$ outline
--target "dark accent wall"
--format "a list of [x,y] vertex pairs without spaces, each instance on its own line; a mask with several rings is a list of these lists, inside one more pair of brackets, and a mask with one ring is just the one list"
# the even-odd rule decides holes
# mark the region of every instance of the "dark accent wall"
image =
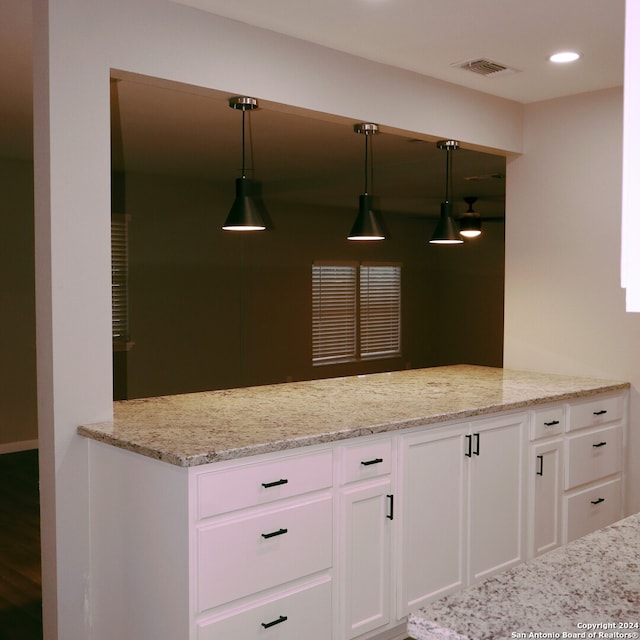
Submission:
[[33,192],[33,165],[30,161],[0,159],[0,272],[2,276],[0,287],[0,447],[9,443],[28,442],[37,439],[35,302]]
[[[209,183],[193,179],[131,173],[126,176],[126,211],[130,216],[130,312],[133,347],[127,354],[126,375],[127,396],[131,398],[254,385],[464,362],[483,365],[502,366],[504,255],[504,224],[487,224],[482,239],[457,247],[437,247],[427,244],[434,222],[408,216],[385,216],[392,238],[382,243],[352,243],[345,239],[356,212],[357,193],[352,211],[290,206],[264,199],[274,226],[268,232],[244,234],[224,232],[220,229],[233,198],[233,184],[221,194]],[[311,363],[311,263],[316,260],[395,261],[403,264],[403,358],[315,367]]]

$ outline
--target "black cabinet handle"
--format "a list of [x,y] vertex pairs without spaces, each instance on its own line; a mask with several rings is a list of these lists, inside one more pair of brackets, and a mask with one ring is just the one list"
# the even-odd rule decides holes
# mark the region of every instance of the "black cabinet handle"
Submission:
[[467,440],[467,451],[464,456],[471,457],[472,457],[472,436],[470,435],[466,435],[465,437]]
[[282,479],[275,481],[266,483],[262,483],[263,488],[268,488],[281,485],[286,484],[288,483],[288,479]]
[[591,445],[595,448],[598,448],[606,445],[608,443],[605,441],[601,441],[601,442]]
[[538,455],[537,458],[539,461],[539,469],[536,473],[537,475],[542,476],[543,476],[543,459],[544,459],[543,455]]
[[386,496],[389,500],[389,513],[387,516],[388,519],[393,520],[394,518],[394,495],[392,494],[387,494],[387,496]]
[[473,434],[475,439],[475,447],[473,453],[475,455],[479,456],[480,452],[480,433],[475,433],[477,434]]
[[383,462],[383,458],[376,458],[374,459],[365,461],[361,461],[361,465],[366,466],[368,466],[381,463]]
[[605,499],[604,498],[600,498],[594,501],[591,501],[592,506],[593,505],[596,505],[600,503],[605,501]]
[[551,427],[549,426],[554,426],[559,424],[559,421],[557,420],[553,420],[549,422],[544,422],[544,426]]
[[289,531],[285,528],[282,528],[278,530],[273,532],[261,534],[263,538],[267,539],[285,534]]
[[282,615],[277,619],[267,623],[261,623],[262,626],[266,629],[281,623],[287,621],[288,617],[286,616],[282,616]]
[[595,411],[594,410],[593,415],[598,416],[603,415],[607,413],[607,410],[598,410],[600,411]]

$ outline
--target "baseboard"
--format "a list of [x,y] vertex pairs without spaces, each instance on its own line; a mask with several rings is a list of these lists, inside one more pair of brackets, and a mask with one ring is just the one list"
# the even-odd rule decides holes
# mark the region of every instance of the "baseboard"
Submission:
[[17,452],[35,449],[38,449],[38,440],[36,439],[34,440],[22,441],[16,442],[4,443],[0,443],[0,454],[12,453]]

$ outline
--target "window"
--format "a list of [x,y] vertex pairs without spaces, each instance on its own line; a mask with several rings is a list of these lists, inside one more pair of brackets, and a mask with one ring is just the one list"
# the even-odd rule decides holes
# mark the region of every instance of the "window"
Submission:
[[365,359],[400,356],[400,280],[401,266],[396,264],[315,263],[312,268],[312,360],[314,365],[356,361]]
[[128,284],[128,216],[124,214],[112,214],[111,223],[112,284],[112,336],[113,346],[115,350],[127,349],[129,345]]

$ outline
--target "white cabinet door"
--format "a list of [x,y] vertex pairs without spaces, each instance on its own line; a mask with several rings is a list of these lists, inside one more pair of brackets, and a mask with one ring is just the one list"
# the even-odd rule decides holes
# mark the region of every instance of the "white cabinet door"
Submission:
[[531,447],[529,470],[531,517],[530,546],[530,556],[535,557],[561,545],[561,488],[562,440],[557,439],[549,442],[538,444]]
[[391,601],[391,530],[394,507],[390,476],[384,476],[369,482],[354,484],[343,489],[341,493],[341,518],[344,528],[341,558],[342,598],[342,631],[339,637],[352,638],[389,624],[391,617],[390,607]]
[[430,600],[461,588],[464,584],[466,489],[465,475],[467,463],[462,453],[468,427],[467,423],[405,436],[401,440],[399,465],[401,481],[399,490],[402,525],[399,543],[398,617],[402,617]]
[[468,582],[473,583],[495,572],[503,570],[524,561],[524,529],[523,525],[524,507],[525,430],[528,423],[526,414],[516,414],[473,422],[467,438],[465,455],[469,464],[468,485],[469,512],[468,531]]

